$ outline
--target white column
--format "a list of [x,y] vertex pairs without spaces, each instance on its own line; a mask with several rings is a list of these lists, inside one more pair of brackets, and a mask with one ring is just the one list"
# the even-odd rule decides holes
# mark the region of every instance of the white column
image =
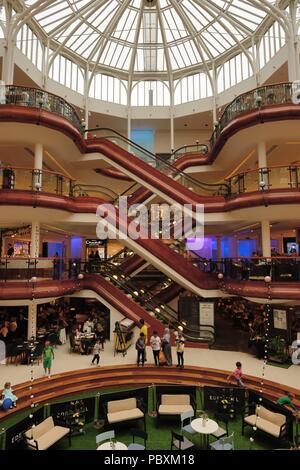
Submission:
[[28,308],[28,324],[27,339],[30,340],[33,336],[36,337],[37,319],[37,305],[35,302],[31,302]]
[[271,240],[270,229],[270,225],[269,221],[264,220],[262,221],[261,222],[261,231],[262,251],[262,256],[265,257],[271,257]]
[[128,109],[127,124],[127,137],[130,141],[131,139],[131,115],[129,110]]
[[[258,142],[257,146],[258,160],[258,168],[261,169],[267,168],[267,159],[266,142]],[[261,190],[267,190],[269,186],[269,181],[268,172],[266,171],[267,172],[262,172],[261,171],[259,181],[261,182],[259,183],[264,182],[264,186],[260,185]]]
[[257,146],[258,158],[258,164],[259,168],[263,168],[267,167],[267,160],[266,147],[266,143],[264,142],[258,142]]
[[39,256],[40,235],[40,223],[35,221],[33,221],[31,227],[31,237],[30,256],[32,258],[38,258]]
[[175,149],[175,144],[174,127],[174,119],[173,108],[171,108],[170,125],[170,146],[171,154]]
[[35,143],[34,158],[34,169],[33,186],[33,190],[40,191],[42,188],[42,178],[43,158],[43,145],[39,143]]

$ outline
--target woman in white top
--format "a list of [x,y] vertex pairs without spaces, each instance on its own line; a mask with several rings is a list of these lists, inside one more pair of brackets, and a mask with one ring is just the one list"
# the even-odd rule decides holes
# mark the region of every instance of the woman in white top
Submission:
[[156,366],[159,366],[159,355],[161,348],[161,340],[159,336],[158,335],[157,331],[154,331],[153,334],[150,339],[150,343],[153,353],[154,361]]

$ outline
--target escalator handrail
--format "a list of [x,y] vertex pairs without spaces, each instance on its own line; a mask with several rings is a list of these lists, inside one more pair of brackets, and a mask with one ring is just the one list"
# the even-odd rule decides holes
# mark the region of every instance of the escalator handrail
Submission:
[[111,197],[113,202],[118,196],[119,195],[112,190],[103,186],[99,185],[85,184],[77,183],[72,186],[72,192],[81,190],[85,192],[90,190],[104,194],[105,194]]
[[[153,309],[157,313],[161,314],[164,312],[171,314],[171,318],[164,318],[162,314],[161,316],[161,317],[171,323],[172,322],[182,326],[185,330],[199,334],[204,329],[214,337],[214,325],[208,325],[200,324],[199,329],[195,329],[188,327],[181,322],[177,317],[177,312],[168,305],[161,302],[157,302],[152,299],[148,300],[145,299],[145,305],[149,305],[151,309]],[[139,290],[127,284],[126,279],[124,279],[122,284],[119,279],[115,279],[111,273],[106,270],[103,273],[104,276],[108,276],[113,282],[117,284],[124,289],[126,289],[134,300],[137,296],[133,292]],[[160,312],[157,312],[156,308],[160,308]]]
[[217,188],[221,189],[224,187],[227,192],[228,186],[226,182],[218,184],[210,183],[204,183],[193,178],[188,175],[181,170],[177,168],[159,156],[154,154],[148,150],[142,147],[138,144],[132,141],[118,132],[110,128],[96,128],[94,129],[89,129],[85,132],[104,131],[113,133],[113,136],[108,136],[102,137],[107,139],[112,138],[119,138],[134,147],[146,154],[153,160],[161,162],[165,166],[169,167],[171,172],[175,173],[184,178],[196,186],[200,187],[203,189],[208,190],[207,187],[212,189]]

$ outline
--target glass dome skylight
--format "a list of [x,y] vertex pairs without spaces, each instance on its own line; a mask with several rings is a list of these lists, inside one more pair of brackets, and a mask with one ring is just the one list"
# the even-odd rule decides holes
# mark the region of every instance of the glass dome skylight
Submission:
[[[264,24],[269,25],[275,18],[272,14],[272,6],[275,2],[267,0],[88,0],[56,0],[45,2],[42,8],[36,10],[33,19],[36,25],[40,26],[50,41],[51,50],[88,63],[90,70],[99,66],[106,71],[111,70],[140,75],[158,73],[169,77],[178,71],[196,68],[206,68],[230,54],[244,51],[251,47],[251,38],[259,33]],[[29,8],[34,6],[34,0],[25,0],[24,4]]]

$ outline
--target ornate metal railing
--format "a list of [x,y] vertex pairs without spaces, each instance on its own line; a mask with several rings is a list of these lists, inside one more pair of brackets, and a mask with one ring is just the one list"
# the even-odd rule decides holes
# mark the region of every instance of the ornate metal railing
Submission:
[[0,85],[0,105],[7,105],[7,104],[40,109],[56,113],[70,121],[81,133],[83,130],[81,121],[74,107],[62,98],[47,91],[30,87],[11,85]]
[[208,147],[206,144],[198,143],[197,144],[191,145],[185,145],[175,150],[171,155],[171,161],[175,161],[187,154],[202,154],[204,155],[208,153]]
[[222,131],[227,125],[231,121],[241,114],[268,106],[286,104],[294,104],[293,98],[300,90],[299,83],[283,83],[275,84],[259,87],[236,97],[225,109],[216,126],[210,140],[211,147],[213,147]]

